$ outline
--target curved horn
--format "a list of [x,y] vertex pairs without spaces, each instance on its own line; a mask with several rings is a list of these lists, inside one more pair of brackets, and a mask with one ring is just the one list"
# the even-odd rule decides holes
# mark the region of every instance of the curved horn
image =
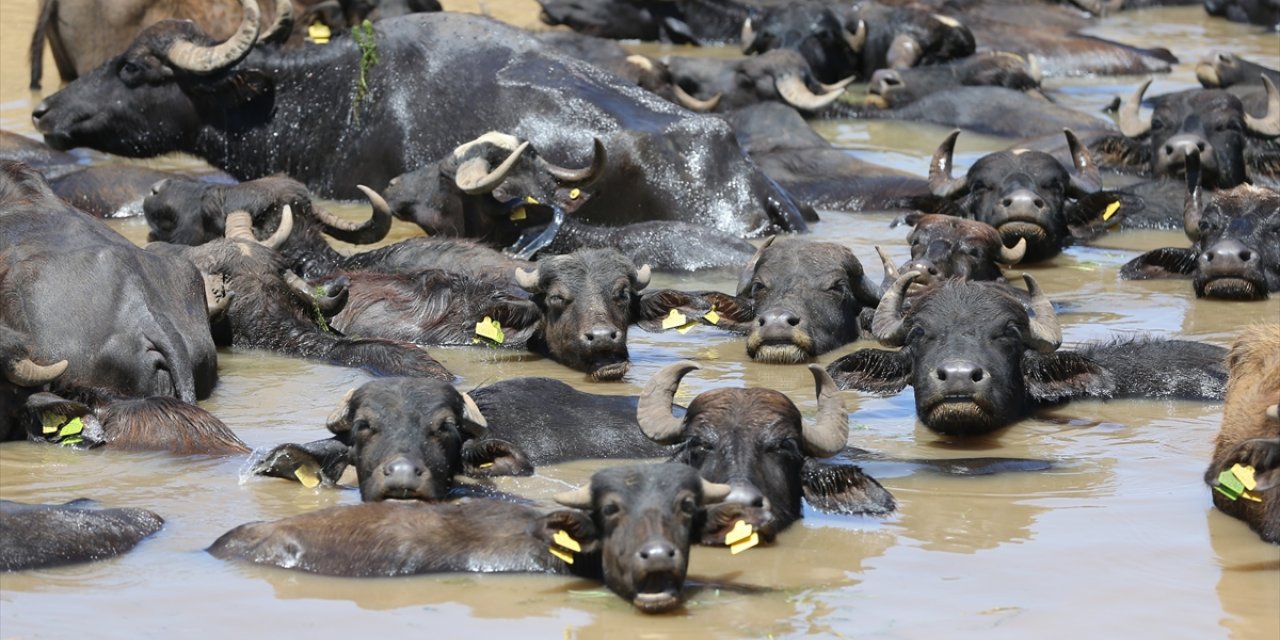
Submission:
[[492,192],[506,177],[529,145],[527,140],[515,148],[499,166],[491,170],[488,162],[482,157],[473,158],[463,163],[458,169],[455,176],[455,183],[460,190],[469,195],[474,195]]
[[1138,138],[1150,131],[1152,122],[1150,113],[1144,118],[1140,116],[1140,107],[1145,93],[1152,81],[1148,79],[1137,87],[1133,94],[1120,105],[1118,124],[1122,133],[1126,136],[1132,138]]
[[1261,118],[1256,118],[1246,112],[1244,116],[1245,124],[1250,131],[1260,136],[1267,137],[1275,137],[1280,136],[1280,92],[1270,78],[1263,74],[1262,79],[1267,94],[1267,113]]
[[538,291],[539,277],[539,272],[536,268],[532,271],[527,271],[523,268],[517,267],[514,272],[514,276],[518,286],[527,291],[534,292]]
[[1062,332],[1051,303],[1032,276],[1024,273],[1023,278],[1031,298],[1031,307],[1036,317],[1029,319],[1030,333],[1026,341],[1029,346],[1040,353],[1050,353],[1056,350],[1061,346],[1062,338]]
[[24,358],[16,361],[11,369],[5,373],[5,378],[15,385],[29,388],[41,386],[54,380],[64,372],[68,365],[68,361],[64,360],[48,365],[39,365],[29,359]]
[[830,92],[838,90],[842,91],[855,80],[855,76],[851,76],[830,84],[822,83],[818,83],[824,92]]
[[775,79],[775,87],[780,96],[791,106],[808,111],[818,111],[833,103],[844,92],[844,88],[837,88],[821,95],[816,94],[809,90],[800,76],[796,75],[789,75]]
[[351,428],[348,413],[351,400],[355,392],[354,388],[348,390],[341,399],[338,406],[329,416],[327,420],[327,427],[331,432],[336,434],[348,432]]
[[918,40],[914,36],[907,34],[898,34],[893,40],[888,51],[886,62],[891,69],[906,69],[915,66],[921,57],[923,50]]
[[338,240],[353,244],[369,244],[383,240],[390,230],[392,221],[392,212],[387,202],[375,191],[364,185],[356,185],[369,201],[372,208],[372,215],[368,220],[361,222],[347,220],[333,214],[313,203],[312,208],[313,214],[322,225],[324,233]]
[[463,417],[473,423],[482,427],[487,427],[487,422],[473,398],[467,393],[461,393],[462,400],[464,405]]
[[864,20],[859,19],[854,33],[850,33],[846,27],[842,29],[845,42],[852,52],[856,53],[860,53],[865,45],[867,37],[867,27]]
[[1034,80],[1037,85],[1041,84],[1043,77],[1042,68],[1039,56],[1032,54],[1028,54],[1026,57],[1028,71],[1028,75]]
[[1025,238],[1020,237],[1017,242],[1012,248],[1001,245],[1000,252],[1000,262],[1007,265],[1013,265],[1021,261],[1025,255],[1027,242]]
[[249,53],[256,42],[259,31],[260,11],[256,0],[241,0],[243,19],[236,33],[225,41],[215,46],[198,45],[184,39],[175,40],[163,54],[170,63],[179,68],[197,74],[209,73],[223,69],[237,63]]
[[627,55],[625,59],[626,62],[634,66],[638,69],[646,73],[651,73],[655,71],[655,66],[652,60],[646,56],[638,54]]
[[896,265],[893,261],[879,245],[874,247],[882,263],[882,267],[884,274],[884,280],[890,283],[897,280],[901,275]]
[[292,0],[275,0],[275,19],[266,29],[262,30],[258,37],[257,42],[273,43],[286,41],[292,33],[294,22]]
[[906,290],[921,273],[913,270],[901,275],[885,293],[881,300],[873,317],[872,326],[872,333],[879,341],[887,346],[903,346],[906,333],[903,310]]
[[814,424],[804,424],[802,428],[802,437],[805,452],[812,457],[827,458],[836,455],[846,446],[849,432],[847,408],[836,384],[824,368],[816,363],[807,365],[814,378],[818,403],[818,412]]
[[603,143],[598,137],[593,137],[593,155],[591,163],[586,167],[579,169],[574,169],[558,166],[540,157],[537,163],[563,185],[572,185],[585,186],[601,176],[607,160],[607,152]]
[[646,263],[637,269],[635,273],[635,286],[636,290],[643,290],[648,286],[651,280],[652,271],[650,265]]
[[205,288],[205,294],[208,317],[213,320],[219,318],[228,308],[231,297],[226,290],[224,276],[202,274]]
[[229,240],[236,240],[252,242],[257,242],[252,230],[252,217],[246,210],[236,210],[226,215],[225,224],[224,237]]
[[663,368],[650,379],[639,398],[637,409],[637,419],[640,427],[645,436],[659,444],[671,444],[678,441],[682,437],[684,429],[684,421],[674,416],[671,410],[675,393],[683,377],[689,372],[700,368],[695,362],[684,360]]
[[293,217],[291,206],[287,204],[282,207],[280,222],[275,232],[268,238],[259,243],[271,249],[277,249],[286,241],[292,230],[293,226]]
[[744,21],[741,30],[740,38],[742,51],[746,52],[750,49],[755,39],[755,35],[751,18],[747,17]]
[[745,266],[743,271],[740,275],[738,286],[736,294],[739,296],[745,295],[750,287],[757,266],[760,259],[765,251],[775,240],[777,236],[769,236],[759,247]]
[[721,502],[727,498],[732,489],[731,485],[711,482],[705,479],[701,479],[702,493],[702,504],[711,504]]
[[960,130],[956,129],[952,131],[935,152],[931,161],[928,179],[930,190],[934,195],[946,198],[962,195],[967,188],[967,177],[952,178],[954,149]]
[[560,505],[576,509],[589,510],[592,505],[590,484],[579,487],[574,490],[560,493],[553,496],[553,500]]
[[1265,414],[1270,420],[1275,421],[1280,421],[1280,404],[1274,404],[1267,408]]
[[1064,128],[1064,132],[1076,172],[1071,175],[1070,184],[1072,189],[1078,196],[1096,192],[1102,188],[1102,180],[1098,168],[1087,147],[1081,143],[1070,129]]
[[718,93],[710,98],[703,100],[695,97],[686,92],[679,84],[673,84],[673,92],[676,99],[681,105],[693,111],[703,113],[713,111],[719,103],[723,95]]
[[1203,192],[1201,184],[1201,165],[1198,150],[1192,150],[1186,154],[1185,162],[1187,186],[1188,191],[1184,201],[1183,221],[1185,234],[1194,242],[1200,240],[1200,230],[1199,225],[1203,208]]

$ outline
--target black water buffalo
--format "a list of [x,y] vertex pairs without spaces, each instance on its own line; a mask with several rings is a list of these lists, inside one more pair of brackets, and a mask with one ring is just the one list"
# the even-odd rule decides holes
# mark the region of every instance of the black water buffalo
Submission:
[[0,130],[0,159],[22,162],[41,171],[47,179],[78,168],[76,157],[68,153],[55,150],[42,142],[17,133]]
[[1197,78],[1204,88],[1226,88],[1235,86],[1260,85],[1263,77],[1269,78],[1273,84],[1280,83],[1280,70],[1272,69],[1244,59],[1230,52],[1224,51],[1214,51],[1201,60],[1196,67]]
[[706,44],[736,41],[745,18],[752,12],[768,6],[784,5],[790,0],[537,0],[542,7],[541,20],[548,25],[565,25],[577,32],[604,38],[671,42],[681,44]]
[[879,304],[881,288],[866,275],[862,265],[849,249],[840,245],[792,239],[770,239],[763,244],[741,272],[736,296],[705,294],[704,299],[714,306],[719,316],[717,326],[746,335],[747,355],[758,361],[785,364],[803,362],[859,338],[861,314]]
[[1242,498],[1233,498],[1218,491],[1213,492],[1214,505],[1225,513],[1244,521],[1267,542],[1280,544],[1280,471],[1280,362],[1275,355],[1280,352],[1280,324],[1247,327],[1235,341],[1227,358],[1230,375],[1225,396],[1221,429],[1216,439],[1212,460],[1204,476],[1209,486],[1219,486],[1219,475],[1238,464],[1253,467],[1257,484],[1252,490],[1261,498],[1260,502]]
[[881,69],[874,72],[869,80],[865,105],[877,109],[901,108],[926,96],[942,92],[950,92],[959,87],[968,86],[994,86],[1025,92],[1035,91],[1040,88],[1041,74],[1037,59],[1033,54],[1027,58],[1006,52],[983,52],[945,63],[904,69]]
[[928,123],[996,136],[1015,138],[1055,135],[1066,129],[1077,131],[1109,131],[1113,129],[1110,123],[1092,115],[1055,104],[1037,92],[1029,92],[998,86],[959,86],[946,91],[927,94],[902,106],[894,108],[878,108],[873,98],[871,106],[838,103],[825,112],[824,116],[853,118],[899,120]]
[[413,344],[374,337],[351,338],[332,331],[325,319],[335,317],[342,309],[349,294],[346,281],[340,280],[323,284],[317,291],[288,270],[274,248],[284,242],[292,227],[291,209],[286,205],[282,223],[273,237],[260,244],[252,235],[248,212],[235,212],[226,218],[226,240],[214,241],[194,247],[153,243],[148,250],[181,256],[192,262],[205,273],[221,279],[229,299],[225,313],[212,324],[214,338],[220,345],[261,349],[318,360],[342,366],[358,367],[376,375],[426,376],[447,380],[453,376],[432,357]]
[[[1090,146],[1104,166],[1137,173],[1152,178],[1180,177],[1185,175],[1185,161],[1188,153],[1193,150],[1199,154],[1203,184],[1210,189],[1230,188],[1248,181],[1273,187],[1280,186],[1280,144],[1275,140],[1280,134],[1280,92],[1269,78],[1263,78],[1267,105],[1265,116],[1256,117],[1247,112],[1241,99],[1228,91],[1216,89],[1197,89],[1159,96],[1152,113],[1145,118],[1140,115],[1140,105],[1151,80],[1143,82],[1120,107],[1119,124],[1123,136],[1105,136],[1091,141]],[[1180,186],[1173,186],[1174,192],[1180,192]]]
[[[253,0],[243,0],[247,16],[236,35],[217,45],[190,23],[167,21],[149,27],[124,53],[41,102],[33,113],[37,127],[56,148],[82,145],[136,158],[180,150],[200,156],[242,180],[284,171],[323,195],[353,196],[356,184],[384,185],[394,177],[452,152],[458,145],[491,130],[504,131],[530,142],[540,153],[561,166],[586,166],[597,137],[608,151],[608,161],[579,216],[619,224],[656,219],[691,221],[739,235],[757,235],[776,230],[803,230],[806,224],[794,203],[747,160],[726,123],[713,117],[694,115],[608,73],[547,50],[537,39],[513,27],[477,16],[449,13],[416,14],[380,22],[365,55],[354,38],[342,37],[303,55],[254,46],[258,25]],[[493,79],[459,93],[460,74]],[[433,109],[403,108],[407,105],[434,105]],[[308,122],[305,133],[297,130],[297,122]]]
[[1020,262],[1026,250],[1026,240],[1020,237],[1013,247],[1006,247],[998,230],[986,223],[947,215],[929,214],[910,214],[904,221],[914,227],[907,238],[911,257],[900,267],[895,266],[881,251],[884,274],[883,287],[887,289],[904,273],[914,271],[919,274],[914,282],[916,286],[924,286],[936,280],[956,279],[991,281],[1003,278],[1002,265],[1011,266]]
[[910,309],[904,312],[905,293],[917,274],[908,271],[886,293],[873,321],[873,332],[883,345],[903,347],[898,352],[865,348],[833,362],[827,369],[842,388],[893,394],[909,385],[914,387],[917,416],[926,427],[940,433],[965,436],[992,432],[1030,414],[1038,407],[1065,402],[1075,398],[1110,398],[1121,397],[1221,399],[1225,382],[1224,349],[1204,343],[1144,338],[1133,338],[1083,345],[1075,351],[1058,350],[1063,338],[1052,305],[1031,276],[1025,275],[1033,316],[1004,283],[951,280],[937,282],[913,297]]
[[[546,513],[527,506],[489,500],[447,504],[368,504],[331,508],[273,522],[244,524],[218,538],[207,551],[214,556],[331,575],[369,577],[446,572],[538,572],[573,575],[603,580],[606,586],[644,612],[662,612],[680,606],[690,544],[704,515],[704,506],[721,501],[731,488],[699,479],[697,472],[683,464],[614,467],[594,473],[588,486],[556,496],[554,500],[571,509]],[[372,540],[378,544],[352,544]]]
[[18,571],[47,568],[107,559],[128,552],[142,540],[160,530],[164,523],[163,519],[153,512],[136,508],[98,508],[94,500],[80,499],[59,505],[29,504],[0,499],[0,571]]
[[1245,184],[1229,189],[1207,192],[1198,182],[1198,153],[1193,151],[1187,156],[1188,190],[1184,206],[1184,229],[1192,244],[1190,248],[1162,248],[1144,253],[1122,267],[1121,277],[1132,279],[1191,278],[1198,297],[1252,300],[1266,298],[1272,292],[1280,291],[1280,192]]
[[1265,26],[1272,31],[1280,30],[1280,4],[1273,0],[1204,0],[1204,6],[1209,15],[1223,17],[1231,21]]
[[326,423],[334,437],[302,445],[290,444],[276,446],[254,462],[254,473],[310,482],[337,483],[347,466],[355,466],[362,500],[369,502],[398,499],[433,501],[445,499],[457,476],[483,477],[532,474],[533,468],[523,450],[503,440],[489,437],[484,419],[471,399],[444,382],[419,378],[389,378],[372,381],[348,392]]
[[1018,149],[988,154],[973,164],[964,177],[952,178],[954,146],[960,131],[951,132],[935,153],[930,166],[929,187],[934,195],[954,201],[965,216],[989,224],[997,229],[1006,247],[1026,240],[1025,263],[1053,258],[1075,240],[1094,237],[1112,223],[1110,219],[1120,207],[1121,196],[1102,190],[1101,177],[1091,155],[1069,129],[1065,133],[1075,170],[1071,173],[1052,156],[1041,151]]
[[60,175],[49,179],[50,188],[68,204],[97,217],[127,217],[143,214],[142,202],[156,184],[163,180],[181,176],[172,172],[128,165],[95,165]]
[[670,76],[672,97],[683,106],[696,111],[727,112],[760,102],[780,101],[806,112],[819,112],[837,100],[851,80],[847,79],[829,85],[818,82],[810,71],[807,61],[797,52],[787,49],[776,49],[757,56],[734,59],[721,59],[701,57],[669,56],[662,60]]

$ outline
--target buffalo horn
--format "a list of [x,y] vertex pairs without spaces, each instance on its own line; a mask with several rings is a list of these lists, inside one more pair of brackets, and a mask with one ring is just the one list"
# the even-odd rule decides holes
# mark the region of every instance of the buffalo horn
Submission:
[[852,75],[844,79],[839,80],[834,83],[828,84],[819,82],[818,84],[824,92],[829,92],[837,90],[843,91],[846,87],[854,81],[856,77]]
[[1267,94],[1267,111],[1263,118],[1256,118],[1246,112],[1244,116],[1245,124],[1250,131],[1260,136],[1272,138],[1280,136],[1280,92],[1271,79],[1263,74],[1262,79]]
[[1051,302],[1031,275],[1023,273],[1023,278],[1031,298],[1031,308],[1035,313],[1035,317],[1030,319],[1030,334],[1027,341],[1028,346],[1041,353],[1050,353],[1061,347],[1062,333]]
[[54,380],[64,372],[68,365],[68,361],[64,360],[48,365],[39,365],[29,359],[24,358],[16,361],[5,376],[11,383],[20,387],[38,387]]
[[928,179],[930,190],[933,194],[940,197],[949,198],[963,194],[967,188],[967,177],[952,178],[954,149],[960,130],[956,129],[952,131],[935,152],[931,161]]
[[771,236],[766,239],[756,251],[746,265],[743,271],[740,275],[737,291],[737,296],[742,296],[747,293],[753,279],[759,261],[763,254],[776,238],[776,236]]
[[705,100],[697,98],[688,93],[678,84],[674,84],[673,89],[674,95],[679,103],[683,106],[693,111],[703,113],[713,111],[723,96],[719,93]]
[[525,269],[517,267],[514,272],[516,283],[523,289],[531,293],[538,291],[539,279],[539,274],[536,268],[532,271],[526,271]]
[[274,250],[279,248],[288,238],[293,228],[293,217],[291,206],[287,204],[282,207],[280,223],[274,233],[268,239],[259,242],[263,245]]
[[1200,240],[1200,231],[1199,226],[1203,204],[1203,192],[1201,184],[1201,165],[1198,151],[1194,150],[1186,154],[1185,162],[1187,186],[1188,191],[1184,201],[1183,221],[1185,234],[1194,242]]
[[350,403],[356,389],[349,389],[342,397],[337,407],[329,416],[327,422],[327,428],[333,433],[338,434],[350,431],[351,427],[349,412]]
[[607,159],[607,152],[603,143],[599,138],[593,138],[593,154],[591,162],[588,166],[579,169],[575,169],[559,166],[539,157],[537,163],[557,180],[561,185],[573,185],[584,186],[593,182],[602,175]]
[[903,346],[906,333],[902,306],[905,300],[905,291],[921,273],[913,270],[901,275],[885,293],[881,300],[873,317],[872,328],[873,335],[882,343],[888,346]]
[[701,479],[702,493],[702,504],[709,504],[722,502],[727,498],[732,489],[731,485],[711,482],[705,479]]
[[171,44],[164,55],[175,67],[194,73],[201,74],[214,72],[229,67],[244,58],[252,49],[257,39],[260,26],[260,11],[256,0],[241,0],[243,19],[236,33],[222,43],[212,46],[198,45],[184,39],[178,39]]
[[1026,58],[1028,74],[1038,85],[1042,82],[1042,76],[1043,74],[1039,56],[1032,54],[1028,54]]
[[376,191],[364,185],[357,185],[369,201],[372,208],[372,215],[368,220],[361,222],[345,220],[313,204],[312,209],[315,216],[322,224],[324,233],[338,240],[353,244],[370,244],[382,240],[391,229],[392,213],[388,204]]
[[287,40],[293,29],[294,20],[292,0],[275,0],[275,18],[273,23],[259,33],[258,42],[271,42]]
[[1280,421],[1280,404],[1274,404],[1267,408],[1265,413],[1268,418],[1273,421]]
[[1027,242],[1025,238],[1019,238],[1018,241],[1012,248],[1001,245],[1000,254],[1000,261],[1004,264],[1009,265],[1013,265],[1021,261],[1025,254]]
[[252,217],[246,210],[237,210],[228,214],[226,218],[224,235],[226,239],[257,242],[252,231]]
[[890,282],[896,281],[900,274],[896,265],[883,249],[877,245],[875,249],[882,263],[882,267],[885,277],[885,281]]
[[844,91],[843,87],[833,89],[821,95],[813,93],[805,84],[801,77],[794,74],[775,79],[775,87],[779,94],[788,104],[799,109],[810,111],[815,111],[823,109],[838,99]]
[[907,69],[916,65],[922,54],[922,48],[919,42],[915,37],[908,34],[899,34],[893,39],[888,52],[886,61],[890,69]]
[[553,500],[560,505],[572,508],[586,510],[590,509],[592,505],[591,498],[591,490],[589,485],[584,485],[574,490],[560,493],[553,496]]
[[1071,188],[1077,196],[1093,193],[1102,188],[1102,180],[1096,164],[1093,159],[1087,147],[1081,143],[1072,131],[1064,128],[1064,136],[1066,137],[1071,157],[1076,170],[1071,176],[1070,181]]
[[651,73],[655,71],[655,66],[652,60],[646,56],[638,54],[633,54],[626,57],[626,62],[634,66],[638,69],[647,73]]
[[1140,117],[1140,107],[1145,93],[1152,81],[1148,79],[1138,86],[1132,95],[1120,105],[1118,123],[1122,133],[1129,138],[1138,138],[1150,131],[1152,124],[1150,113],[1144,118]]
[[689,372],[700,368],[695,362],[683,360],[662,369],[651,378],[639,398],[637,409],[637,419],[640,427],[645,436],[660,444],[671,444],[680,440],[684,430],[684,422],[673,415],[671,408],[674,401],[674,396],[682,378]]
[[805,452],[811,457],[826,458],[836,455],[846,446],[849,432],[847,408],[837,386],[825,369],[819,364],[810,364],[808,367],[814,378],[818,403],[818,412],[814,424],[804,423],[802,433]]
[[469,195],[474,195],[492,192],[506,177],[529,145],[527,140],[515,148],[498,167],[491,169],[488,161],[481,157],[472,158],[463,163],[456,172],[455,182],[459,189]]
[[482,427],[487,427],[487,422],[473,398],[467,393],[462,393],[461,395],[464,406],[463,417],[467,420]]
[[[312,287],[303,279],[290,270],[285,270],[283,276],[286,282],[295,293],[300,296],[305,303],[315,305],[324,317],[330,318],[341,312],[347,301],[348,297],[346,293],[335,295],[319,295],[313,292]],[[345,275],[335,281],[346,291],[345,287],[349,285],[349,281]]]
[[637,269],[635,273],[635,286],[636,290],[643,290],[649,285],[651,278],[652,271],[650,265],[646,263]]
[[741,35],[740,35],[742,50],[745,52],[749,51],[755,39],[755,35],[751,18],[749,17],[744,20],[741,30]]
[[864,20],[859,19],[855,30],[852,34],[846,28],[842,29],[844,40],[852,52],[856,53],[860,53],[865,45],[867,37],[867,27]]

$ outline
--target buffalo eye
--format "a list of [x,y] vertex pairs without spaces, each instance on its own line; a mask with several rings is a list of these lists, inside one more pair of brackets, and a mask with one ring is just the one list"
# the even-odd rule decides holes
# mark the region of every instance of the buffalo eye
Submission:
[[797,457],[801,456],[801,452],[799,444],[795,438],[791,437],[787,437],[777,442],[773,445],[772,450],[782,453]]
[[989,190],[989,186],[985,182],[981,180],[975,180],[970,185],[970,191],[975,194],[979,193],[983,193]]
[[1010,320],[997,332],[991,336],[991,340],[999,340],[1010,339],[1021,340],[1021,332],[1015,322]]
[[917,340],[923,339],[926,333],[924,329],[918,325],[916,325],[911,328],[906,337],[906,342],[911,342]]
[[629,288],[624,286],[618,289],[618,290],[614,295],[615,301],[622,303],[629,303],[631,298],[631,292]]
[[548,304],[558,307],[563,307],[568,305],[572,301],[570,299],[558,294],[551,294],[546,299]]
[[756,281],[752,283],[751,290],[751,296],[754,297],[762,295],[768,291],[768,287],[760,281]]
[[832,283],[827,290],[834,293],[843,295],[849,292],[849,286],[847,280],[841,279]]
[[983,250],[979,247],[969,247],[964,251],[969,255],[975,258],[981,258],[983,255]]
[[377,434],[377,430],[367,419],[358,419],[353,425],[352,429],[358,436],[365,437],[370,437]]
[[1218,132],[1233,131],[1240,131],[1241,129],[1240,122],[1234,119],[1226,121],[1220,123],[1213,128]]
[[621,507],[616,501],[611,501],[601,506],[601,514],[605,517],[610,518],[618,515],[621,511]]
[[691,496],[685,496],[680,502],[679,507],[682,512],[689,515],[696,513],[698,506],[697,501]]
[[1151,126],[1151,130],[1154,131],[1162,129],[1166,126],[1162,119],[1153,118]]

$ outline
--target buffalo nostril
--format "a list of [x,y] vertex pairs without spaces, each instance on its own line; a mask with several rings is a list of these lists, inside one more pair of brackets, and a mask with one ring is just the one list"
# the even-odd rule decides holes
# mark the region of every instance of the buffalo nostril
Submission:
[[936,267],[929,267],[927,270],[929,274],[933,276],[937,276],[939,273]]
[[764,317],[760,317],[757,321],[758,325],[763,327],[764,326],[766,322]]
[[1252,258],[1253,254],[1248,250],[1244,250],[1239,252],[1239,258],[1243,261],[1247,262]]
[[1211,262],[1213,259],[1213,254],[1209,252],[1205,252],[1202,256],[1204,260]]
[[649,559],[649,550],[645,549],[639,552],[640,557],[645,560]]
[[1197,142],[1196,145],[1197,149],[1202,152],[1204,151],[1206,146],[1204,142]]
[[1165,145],[1164,148],[1164,152],[1169,155],[1172,155],[1174,151],[1172,145]]
[[594,336],[590,333],[586,333],[585,332],[584,337],[586,341],[590,342],[594,340]]
[[785,321],[791,326],[797,326],[800,322],[800,318],[793,316],[789,316]]
[[889,86],[897,86],[902,84],[901,80],[895,76],[890,75],[884,78],[885,83]]
[[980,368],[976,368],[971,372],[970,377],[973,382],[979,382],[983,379],[984,375],[984,371]]
[[620,336],[619,332],[615,330],[610,333],[610,338],[613,340],[618,340]]
[[947,377],[947,373],[945,369],[941,367],[938,367],[935,372],[936,377],[941,381],[946,381]]
[[1033,202],[1034,206],[1037,208],[1043,208],[1044,206],[1044,202],[1041,198],[1036,198]]
[[1013,201],[1012,198],[1006,198],[1001,201],[1002,206],[1007,207],[1011,206]]

